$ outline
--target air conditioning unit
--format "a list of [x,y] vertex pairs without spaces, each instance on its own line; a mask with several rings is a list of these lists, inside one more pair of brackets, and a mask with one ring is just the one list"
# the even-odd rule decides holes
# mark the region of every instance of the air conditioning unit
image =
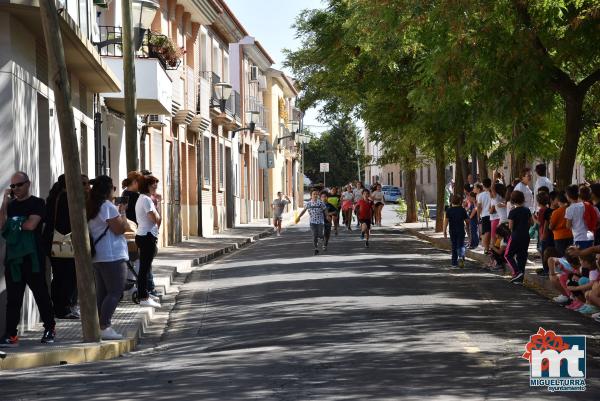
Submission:
[[149,114],[147,120],[147,124],[148,126],[157,127],[162,127],[166,125],[165,123],[165,119],[164,115]]
[[250,69],[250,80],[251,82],[255,82],[258,81],[259,73],[258,67],[256,66],[251,66]]

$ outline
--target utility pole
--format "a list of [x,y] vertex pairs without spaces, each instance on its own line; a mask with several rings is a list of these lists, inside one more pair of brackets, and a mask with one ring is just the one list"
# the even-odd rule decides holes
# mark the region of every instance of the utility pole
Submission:
[[132,9],[131,0],[121,0],[122,18],[122,36],[123,58],[124,93],[125,111],[125,132],[126,154],[126,161],[127,171],[139,171],[138,146],[137,119],[136,106],[136,90],[135,67],[134,63],[135,55],[135,50],[133,44],[132,13]]
[[358,133],[356,136],[356,151],[355,151],[357,159],[357,178],[359,182],[361,181],[360,164],[360,157],[359,142]]
[[64,165],[68,203],[70,212],[69,216],[72,232],[72,241],[74,252],[79,300],[81,308],[81,317],[83,337],[84,342],[100,342],[100,331],[96,301],[96,296],[90,250],[84,192],[81,183],[81,167],[71,99],[71,90],[65,60],[63,43],[59,23],[59,18],[54,0],[40,0],[40,12],[48,58],[49,69],[56,106]]

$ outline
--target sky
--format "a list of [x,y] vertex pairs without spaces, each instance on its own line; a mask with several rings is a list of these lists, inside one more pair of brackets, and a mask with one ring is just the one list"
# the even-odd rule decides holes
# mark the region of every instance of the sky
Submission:
[[[295,39],[295,31],[292,27],[297,16],[303,10],[323,7],[321,0],[226,0],[229,7],[251,36],[255,37],[264,47],[276,63],[273,68],[281,69],[291,76],[291,71],[287,70],[282,67],[284,59],[283,48],[294,50],[300,46],[300,41]],[[304,120],[304,125],[314,133],[320,132],[326,129],[321,122],[317,121],[318,110],[312,109],[307,111]]]

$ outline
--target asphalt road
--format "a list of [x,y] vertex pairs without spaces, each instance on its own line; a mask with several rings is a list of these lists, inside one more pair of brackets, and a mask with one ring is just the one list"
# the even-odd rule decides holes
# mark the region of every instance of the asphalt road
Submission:
[[557,306],[522,287],[513,285],[496,276],[481,272],[473,263],[460,270],[449,270],[449,255],[392,228],[375,229],[370,248],[366,249],[356,233],[340,232],[325,254],[314,257],[306,225],[289,228],[282,237],[272,237],[194,271],[182,289],[159,347],[140,353],[101,363],[0,373],[0,400],[411,400],[529,400],[598,399],[600,369],[589,354],[587,367],[588,389],[585,393],[550,393],[545,389],[529,387],[529,364],[520,357],[529,338],[541,326],[565,334],[598,334],[600,325]]

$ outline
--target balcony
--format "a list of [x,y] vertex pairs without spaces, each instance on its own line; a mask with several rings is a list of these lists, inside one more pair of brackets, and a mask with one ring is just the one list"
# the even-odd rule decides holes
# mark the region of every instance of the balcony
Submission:
[[[108,66],[102,59],[92,43],[81,30],[77,24],[67,12],[61,12],[59,20],[64,47],[65,60],[68,70],[76,76],[83,85],[92,92],[98,93],[103,92],[116,92],[120,90],[121,82],[117,76],[116,71]],[[14,16],[23,23],[32,34],[39,40],[44,41],[44,34],[41,22],[39,4],[39,0],[0,0],[0,9]]]
[[[152,114],[167,115],[171,114],[172,108],[172,81],[166,73],[161,64],[157,59],[147,58],[135,58],[136,84],[137,110],[137,114]],[[102,93],[101,95],[105,98],[105,102],[108,107],[121,113],[125,113],[124,98],[124,91],[116,93]],[[114,71],[116,76],[122,81],[123,79],[123,59],[116,57],[103,57],[106,64]]]
[[218,106],[219,102],[216,94],[214,91],[214,84],[221,82],[221,77],[213,72],[204,72],[205,76],[210,79],[211,93],[210,105],[216,107],[210,107],[210,112],[211,116],[219,125],[223,125],[228,130],[233,130],[241,127],[242,113],[242,101],[240,93],[233,89],[230,96],[225,103],[225,112],[222,114]]
[[212,98],[212,87],[210,74],[206,72],[201,72],[199,78],[197,88],[196,110],[196,114],[193,118],[189,128],[191,131],[198,132],[204,132],[210,124],[210,105]]
[[174,117],[173,121],[178,124],[191,124],[193,119],[196,114],[197,106],[197,102],[196,87],[197,85],[193,68],[186,67],[185,72],[181,74],[174,88],[174,96],[181,105],[180,109],[174,113]]
[[259,115],[258,113],[256,124],[256,129],[265,132],[265,133],[269,131],[268,123],[269,119],[269,111],[258,98],[253,97],[249,97],[247,102],[246,111],[258,111]]

